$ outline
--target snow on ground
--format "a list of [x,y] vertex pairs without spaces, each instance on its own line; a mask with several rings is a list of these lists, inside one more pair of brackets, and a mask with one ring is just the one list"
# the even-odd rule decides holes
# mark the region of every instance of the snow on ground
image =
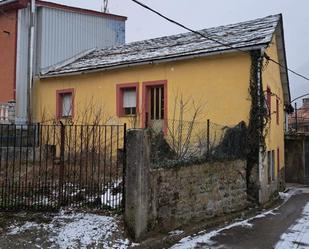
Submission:
[[127,248],[129,244],[129,240],[125,239],[121,236],[121,232],[118,226],[117,221],[114,217],[95,215],[97,214],[81,213],[66,213],[62,211],[56,216],[53,219],[49,224],[40,224],[33,222],[28,222],[21,226],[11,226],[7,235],[15,235],[26,232],[30,230],[45,230],[49,235],[49,242],[51,242],[52,246],[51,248],[58,248],[63,249],[72,248],[115,248],[123,249]]
[[280,241],[276,244],[275,249],[302,249],[309,248],[309,203],[307,203],[303,210],[302,217],[296,221],[296,224],[292,225],[288,230],[287,232],[283,234],[280,238]]
[[19,227],[20,226],[17,226],[13,225],[9,227],[10,230],[11,231],[6,234],[8,235],[14,235],[19,234],[26,231],[31,229],[39,227],[38,226],[38,224],[34,222],[26,222],[25,224]]
[[108,206],[112,208],[117,208],[121,206],[122,200],[122,191],[120,191],[117,193],[113,193],[114,189],[121,187],[122,181],[123,180],[119,180],[114,182],[109,185],[105,186],[105,191],[103,195],[101,195],[101,203]]
[[[254,226],[249,222],[253,220],[263,218],[269,215],[276,215],[275,211],[279,209],[285,203],[294,195],[300,192],[305,193],[303,192],[309,191],[307,188],[300,189],[296,189],[292,188],[292,189],[285,193],[279,193],[280,197],[284,200],[282,204],[279,206],[269,211],[264,212],[251,218],[241,221],[233,223],[220,229],[209,232],[203,231],[199,232],[197,235],[193,236],[186,237],[181,240],[175,245],[170,249],[191,249],[197,247],[198,245],[202,243],[214,249],[214,243],[212,240],[212,238],[218,235],[226,230],[228,230],[234,227],[241,226],[251,228]],[[275,249],[286,249],[284,248],[279,247]],[[285,247],[288,248],[290,247]]]
[[197,236],[184,238],[171,248],[172,249],[190,249],[195,248],[198,244],[202,243],[207,245],[211,246],[215,243],[210,239],[218,235],[222,232],[226,230],[230,229],[234,227],[241,226],[245,227],[252,228],[253,225],[248,222],[253,218],[242,221],[233,223],[223,228],[209,232],[210,233],[205,233],[205,231],[201,231]]

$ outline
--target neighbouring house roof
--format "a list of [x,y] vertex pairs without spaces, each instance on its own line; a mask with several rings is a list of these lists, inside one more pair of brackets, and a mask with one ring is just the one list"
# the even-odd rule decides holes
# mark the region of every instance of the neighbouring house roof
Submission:
[[[236,51],[239,49],[245,50],[249,50],[265,48],[270,44],[274,35],[278,36],[280,50],[278,49],[280,59],[279,62],[286,66],[286,59],[284,46],[283,33],[282,16],[279,14],[244,22],[200,30],[207,36],[219,41],[230,46],[222,45],[214,41],[204,38],[197,34],[191,32],[130,43],[120,46],[102,49],[96,49],[83,56],[78,58],[74,61],[70,60],[67,65],[53,66],[48,72],[41,74],[40,78],[68,75],[98,71],[144,64],[158,63],[164,61],[170,61],[182,59]],[[283,81],[286,103],[290,100],[290,95],[287,72],[281,68],[281,76]]]
[[[101,16],[113,19],[121,20],[123,21],[127,20],[127,17],[108,13],[105,13],[97,11],[86,9],[75,7],[64,5],[46,1],[36,0],[36,6],[41,7],[45,7],[64,10],[65,11],[75,12],[78,13],[92,15]],[[0,10],[6,10],[23,8],[27,7],[27,5],[30,0],[0,0]]]
[[298,124],[304,124],[308,126],[309,126],[309,108],[307,107],[302,107],[296,110],[295,109],[295,113],[289,115],[288,120],[290,125],[296,123],[296,117],[297,119]]

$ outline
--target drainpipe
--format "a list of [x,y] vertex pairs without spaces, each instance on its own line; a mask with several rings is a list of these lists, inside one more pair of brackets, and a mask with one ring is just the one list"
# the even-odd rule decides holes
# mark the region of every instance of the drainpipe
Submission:
[[33,78],[33,74],[34,54],[34,35],[35,15],[35,10],[36,12],[35,4],[35,0],[31,0],[30,7],[30,24],[29,28],[28,47],[28,74],[27,95],[27,122],[31,124],[32,118],[32,98]]

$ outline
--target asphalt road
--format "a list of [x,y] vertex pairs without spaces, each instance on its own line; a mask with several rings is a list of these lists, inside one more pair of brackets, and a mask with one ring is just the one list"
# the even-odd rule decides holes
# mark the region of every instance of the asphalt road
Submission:
[[190,248],[199,249],[274,249],[309,249],[309,214],[308,210],[309,204],[309,188],[297,188],[293,190],[294,194],[281,206],[277,209],[265,214],[249,220],[248,222],[244,222],[234,226],[229,226],[219,229],[216,231],[210,231],[185,239],[177,245],[171,248],[180,249]]

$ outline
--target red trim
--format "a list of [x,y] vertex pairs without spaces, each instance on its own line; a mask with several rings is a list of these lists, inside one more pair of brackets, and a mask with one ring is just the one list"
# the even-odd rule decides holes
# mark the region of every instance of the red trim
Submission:
[[278,126],[279,124],[279,101],[277,97],[276,99],[276,122]]
[[[127,17],[123,16],[106,13],[101,12],[87,9],[64,5],[51,2],[47,2],[38,0],[36,0],[36,5],[38,6],[42,6],[52,8],[60,9],[73,12],[92,15],[101,16],[117,20],[126,21]],[[9,10],[26,8],[28,4],[29,0],[17,0],[15,1],[7,4],[3,3],[0,5],[0,9],[4,11]]]
[[47,2],[38,0],[36,2],[37,6],[42,6],[52,8],[60,9],[73,12],[77,12],[79,13],[93,15],[106,17],[117,20],[126,21],[127,19],[127,17],[123,16],[106,13],[101,12],[92,10],[75,7],[59,4],[51,2]]
[[69,118],[73,119],[75,114],[75,109],[74,105],[75,101],[75,90],[72,88],[68,89],[56,90],[56,115],[57,119],[59,119],[63,118],[61,114],[62,114],[62,109],[61,96],[62,94],[66,94],[71,93],[72,95],[72,116]]
[[26,8],[28,4],[28,0],[16,0],[16,1],[9,3],[5,4],[7,3],[3,2],[2,5],[0,5],[0,9],[3,11],[18,9]]
[[135,89],[136,91],[136,115],[138,115],[139,111],[139,83],[137,82],[133,83],[120,83],[116,85],[116,112],[118,117],[124,117],[126,116],[123,111],[123,90],[128,89]]
[[168,104],[167,85],[167,80],[159,80],[157,81],[151,81],[143,82],[142,101],[142,116],[141,123],[142,121],[141,127],[144,128],[145,128],[146,118],[146,110],[148,110],[148,102],[147,93],[149,88],[151,87],[158,86],[162,86],[163,84],[164,90],[164,126],[163,130],[164,134],[167,134],[168,122]]
[[279,178],[280,170],[280,150],[278,146],[277,151],[277,172]]

